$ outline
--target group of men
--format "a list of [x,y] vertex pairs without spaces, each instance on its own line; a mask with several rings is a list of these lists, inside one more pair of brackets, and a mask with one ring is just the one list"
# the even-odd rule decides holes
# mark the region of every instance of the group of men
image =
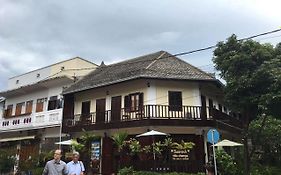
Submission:
[[85,169],[85,168],[82,161],[79,161],[79,154],[78,152],[74,152],[73,154],[72,161],[66,164],[65,162],[61,160],[62,155],[62,151],[58,149],[59,150],[55,150],[54,155],[54,159],[51,160],[47,162],[43,171],[42,175],[84,175]]

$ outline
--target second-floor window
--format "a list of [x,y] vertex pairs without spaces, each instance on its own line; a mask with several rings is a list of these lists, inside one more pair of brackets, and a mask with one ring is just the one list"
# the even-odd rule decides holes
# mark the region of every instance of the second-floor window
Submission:
[[48,110],[50,110],[59,109],[61,105],[60,104],[60,100],[57,99],[57,96],[53,96],[51,97],[50,98],[48,104]]
[[143,93],[132,93],[134,94],[130,94],[126,96],[125,97],[125,109],[128,113],[129,112],[139,111],[143,105]]
[[42,112],[43,110],[45,98],[40,98],[42,99],[37,99],[36,108],[36,112]]
[[16,105],[16,109],[15,114],[16,116],[21,115],[22,111],[22,109],[25,103],[23,102],[24,103],[19,103]]
[[31,100],[32,101],[27,101],[26,104],[26,108],[25,113],[28,114],[32,113],[33,101]]
[[13,106],[14,105],[8,105],[6,110],[5,113],[5,117],[11,117],[12,116]]
[[182,109],[182,92],[180,91],[168,91],[169,105],[169,110],[172,111],[181,111]]

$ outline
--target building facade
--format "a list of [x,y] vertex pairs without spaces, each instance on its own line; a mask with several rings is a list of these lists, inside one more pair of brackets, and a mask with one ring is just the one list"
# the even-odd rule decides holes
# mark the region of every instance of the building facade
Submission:
[[[185,62],[164,51],[154,53],[114,64],[101,66],[70,87],[63,91],[65,101],[63,112],[63,133],[69,133],[71,138],[79,138],[83,130],[89,131],[97,135],[101,136],[101,157],[100,155],[101,167],[100,172],[103,174],[110,174],[117,171],[114,165],[114,144],[110,138],[115,132],[126,131],[131,138],[152,129],[170,134],[174,140],[181,140],[194,142],[196,146],[191,152],[188,160],[176,160],[171,164],[167,165],[170,172],[171,171],[200,172],[204,171],[203,166],[209,159],[209,147],[206,136],[207,131],[211,128],[217,128],[221,134],[223,138],[240,138],[242,124],[239,119],[240,116],[233,113],[223,104],[222,84],[212,76]],[[139,169],[146,170],[150,170],[152,165],[149,159],[139,163]],[[151,142],[151,140],[141,139],[141,142]]]
[[96,70],[97,65],[78,57],[77,57],[64,61],[13,77],[8,80],[8,87],[6,91],[0,92],[0,96],[4,97],[0,102],[0,149],[8,149],[16,154],[18,159],[22,162],[28,159],[38,156],[39,152],[44,151],[46,152],[57,147],[54,143],[59,141],[66,136],[61,134],[63,98],[62,93],[63,89],[68,87],[76,81],[91,71]]

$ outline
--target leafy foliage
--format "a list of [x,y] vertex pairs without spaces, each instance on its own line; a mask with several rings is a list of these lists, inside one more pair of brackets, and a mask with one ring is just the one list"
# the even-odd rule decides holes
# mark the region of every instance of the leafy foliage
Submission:
[[217,150],[216,154],[216,158],[218,169],[218,173],[219,171],[220,175],[233,175],[242,174],[240,173],[239,173],[237,165],[233,158],[229,155],[223,150]]
[[200,173],[194,174],[186,173],[168,172],[170,173],[157,172],[141,171],[134,171],[133,167],[124,167],[124,168],[119,170],[118,175],[205,175],[205,173]]
[[250,137],[252,138],[252,144],[256,146],[258,148],[256,152],[255,153],[254,160],[263,164],[264,165],[268,165],[281,166],[281,120],[276,119],[272,117],[267,117],[264,128],[260,134],[259,133],[260,128],[262,124],[262,117],[261,117],[256,120],[252,121],[249,128]]
[[118,152],[122,152],[121,151],[125,144],[125,142],[128,136],[128,133],[124,132],[118,132],[120,133],[115,133],[112,137],[113,140],[118,149]]
[[269,44],[261,44],[255,41],[251,40],[242,41],[237,39],[235,35],[233,35],[225,42],[219,42],[214,52],[214,56],[213,60],[215,64],[216,69],[220,71],[221,77],[226,81],[225,92],[225,100],[232,108],[241,112],[249,115],[249,121],[256,118],[258,114],[268,113],[277,117],[281,112],[280,108],[276,108],[276,106],[281,105],[281,44],[278,44],[275,48]]
[[0,174],[5,173],[6,173],[10,172],[13,168],[15,162],[15,158],[10,154],[4,150],[0,150]]

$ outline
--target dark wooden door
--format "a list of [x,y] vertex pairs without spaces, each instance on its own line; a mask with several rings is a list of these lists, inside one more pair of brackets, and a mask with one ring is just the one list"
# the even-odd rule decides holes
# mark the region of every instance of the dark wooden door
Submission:
[[90,101],[85,101],[87,102],[82,102],[82,107],[81,112],[82,118],[84,116],[88,117],[90,113]]
[[85,124],[89,122],[90,120],[90,101],[84,101],[86,102],[82,102],[81,117],[81,121]]
[[116,122],[116,121],[120,121],[121,115],[121,96],[114,96],[116,97],[112,97],[111,104],[111,121]]
[[105,121],[105,113],[106,99],[97,99],[96,102],[96,123],[104,123]]
[[201,113],[201,118],[202,120],[206,120],[207,116],[206,115],[206,97],[201,95],[201,106],[202,104]]

